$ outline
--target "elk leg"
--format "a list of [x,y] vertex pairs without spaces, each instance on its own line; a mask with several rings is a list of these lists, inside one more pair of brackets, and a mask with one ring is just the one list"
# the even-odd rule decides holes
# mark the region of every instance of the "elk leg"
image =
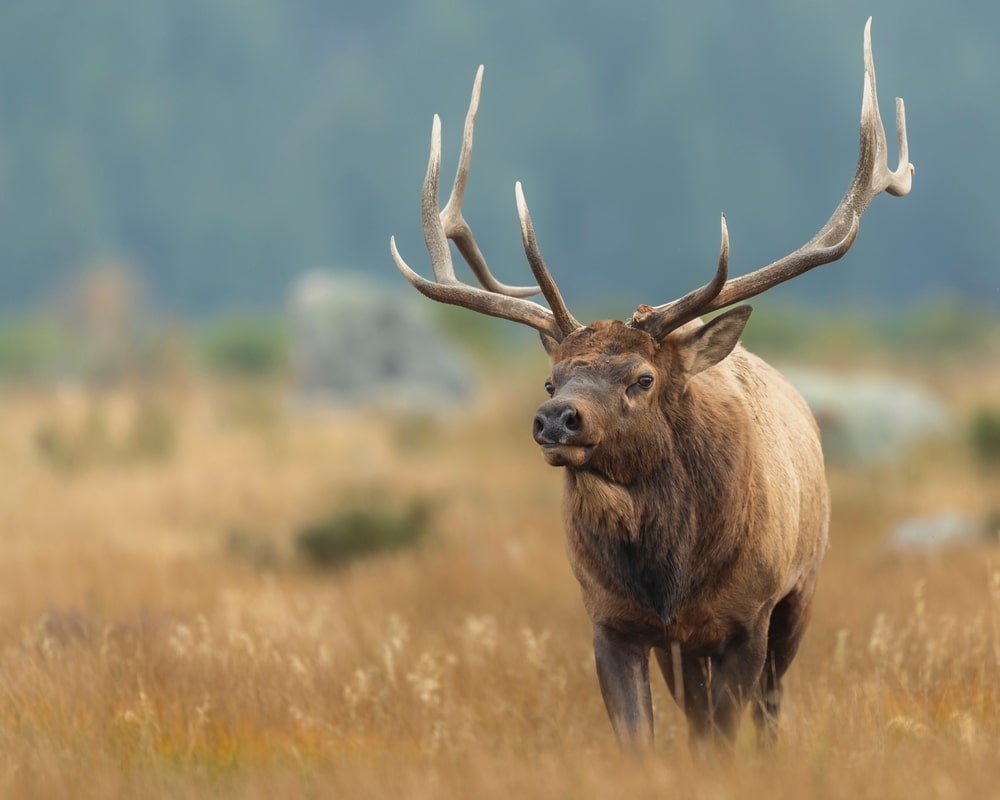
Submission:
[[624,635],[603,624],[594,623],[594,648],[597,671],[601,692],[615,733],[621,746],[626,749],[641,750],[649,748],[653,741],[652,705],[649,682],[649,646]]
[[680,659],[675,659],[673,652],[669,648],[655,647],[654,651],[658,664],[673,698],[688,720],[689,738],[692,748],[710,735],[712,720],[712,705],[709,695],[711,668],[709,660],[696,657],[690,654],[680,654]]
[[[683,653],[681,660],[681,676],[683,680],[683,710],[688,721],[690,743],[693,750],[709,740],[730,750],[735,739],[744,706],[753,695],[759,680],[765,657],[766,641],[762,633],[743,636],[732,642],[719,653],[707,657]],[[658,648],[655,653],[671,691],[676,693],[675,671],[668,650]]]
[[744,707],[754,695],[765,662],[766,648],[766,639],[763,632],[749,641],[729,647],[715,666],[715,680],[712,689],[714,707],[713,724],[713,734],[721,737],[730,748],[735,740]]
[[712,738],[715,705],[711,698],[711,687],[714,682],[714,663],[712,658],[702,658],[689,654],[683,654],[678,665],[669,649],[655,647],[654,652],[671,694],[683,712],[688,722],[689,742],[692,751],[697,751],[701,745]]
[[791,593],[776,605],[771,615],[768,629],[767,658],[758,686],[758,692],[753,708],[753,716],[758,738],[758,745],[763,748],[772,748],[777,742],[777,727],[782,695],[782,678],[794,657],[809,621],[811,609],[811,595],[804,599],[801,593]]

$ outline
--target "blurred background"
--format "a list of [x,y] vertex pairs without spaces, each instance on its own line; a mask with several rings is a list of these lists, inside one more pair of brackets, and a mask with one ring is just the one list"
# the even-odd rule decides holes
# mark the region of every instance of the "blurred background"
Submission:
[[[868,15],[893,168],[893,97],[905,97],[914,184],[907,198],[876,197],[849,255],[759,297],[743,339],[800,387],[821,425],[833,502],[831,541],[812,628],[794,670],[788,759],[719,776],[718,796],[987,796],[996,791],[1000,718],[1000,278],[995,233],[1000,160],[989,156],[1000,136],[1000,7],[984,0],[795,2],[343,2],[339,0],[33,0],[0,9],[0,608],[1,795],[125,797],[189,796],[316,796],[314,777],[352,797],[588,795],[595,779],[621,792],[623,776],[674,787],[684,725],[664,694],[656,700],[659,749],[671,751],[658,774],[610,762],[610,729],[594,682],[589,627],[559,534],[560,476],[539,459],[528,430],[548,366],[533,330],[425,301],[398,275],[389,253],[390,234],[415,270],[429,272],[419,224],[432,114],[443,117],[444,184],[451,184],[474,73],[487,67],[465,213],[496,276],[510,284],[528,283],[512,188],[522,180],[546,261],[578,319],[627,317],[639,303],[663,303],[707,281],[718,259],[720,212],[728,216],[731,274],[745,273],[790,252],[815,234],[839,201],[855,170],[863,80],[862,37]],[[705,777],[697,766],[681,774],[696,788]]]
[[[604,3],[382,4],[378,9],[338,2],[96,0],[85,7],[41,0],[5,10],[0,33],[0,380],[11,386],[93,390],[140,387],[167,397],[158,411],[144,399],[135,413],[153,454],[165,455],[176,397],[202,380],[255,381],[278,403],[427,412],[443,405],[473,405],[473,392],[509,353],[533,352],[517,369],[543,371],[533,331],[424,301],[398,276],[387,249],[391,233],[412,265],[427,270],[418,214],[432,113],[443,115],[446,173],[453,170],[475,69],[487,64],[466,213],[497,276],[510,283],[528,283],[511,188],[522,179],[546,258],[571,305],[584,320],[628,315],[639,302],[662,303],[706,281],[717,260],[719,213],[726,212],[732,241],[731,274],[745,273],[792,251],[822,226],[854,173],[863,76],[862,31],[869,13],[892,167],[896,164],[893,97],[905,96],[915,183],[909,197],[876,197],[850,255],[759,297],[745,341],[790,371],[824,425],[827,445],[865,461],[896,452],[904,441],[953,429],[956,412],[990,434],[1000,423],[982,366],[1000,362],[1000,284],[989,186],[1000,183],[998,161],[987,156],[1000,131],[996,92],[1000,9],[980,1],[919,8],[899,1],[829,4],[630,3],[613,9]],[[33,442],[46,459],[74,461],[63,451],[96,447],[81,422],[75,434],[40,427]],[[861,366],[878,379],[852,375]]]
[[280,311],[298,274],[313,267],[351,268],[398,283],[387,249],[392,232],[415,267],[425,262],[419,227],[419,198],[433,112],[443,117],[446,173],[452,171],[472,80],[478,64],[487,66],[467,213],[496,272],[514,284],[526,276],[511,190],[522,180],[546,257],[571,302],[600,316],[629,313],[638,302],[662,302],[701,282],[716,262],[719,213],[730,220],[733,273],[748,271],[792,250],[823,224],[853,174],[862,84],[862,30],[868,15],[894,166],[893,97],[906,99],[916,183],[910,199],[879,198],[864,220],[858,246],[848,259],[774,292],[774,297],[810,307],[895,312],[919,304],[947,302],[994,315],[1000,306],[992,195],[1000,167],[989,155],[1000,132],[1000,108],[996,105],[1000,8],[980,0],[944,4],[891,1],[820,3],[555,3],[385,2],[377,6],[322,0],[95,0],[84,5],[42,0],[5,8],[0,42],[0,321],[46,307],[96,267],[112,263],[142,290],[146,314],[201,320],[218,313]]

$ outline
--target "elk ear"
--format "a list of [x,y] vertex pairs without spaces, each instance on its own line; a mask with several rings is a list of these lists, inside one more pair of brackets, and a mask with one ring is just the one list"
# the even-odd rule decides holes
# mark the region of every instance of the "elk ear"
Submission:
[[729,355],[735,347],[752,311],[750,306],[742,305],[720,315],[683,338],[679,344],[679,350],[686,375],[689,378],[717,364]]
[[556,350],[559,348],[560,342],[550,335],[540,331],[539,334],[543,347],[550,358],[554,358]]

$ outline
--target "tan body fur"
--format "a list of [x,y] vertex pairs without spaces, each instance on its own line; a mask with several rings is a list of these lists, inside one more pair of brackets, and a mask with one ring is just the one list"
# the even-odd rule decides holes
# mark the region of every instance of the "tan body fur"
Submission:
[[[675,665],[665,656],[676,642],[686,665],[683,695],[693,734],[731,740],[743,703],[756,697],[763,737],[773,740],[782,673],[791,660],[806,624],[819,567],[827,543],[828,497],[818,430],[806,403],[775,369],[734,343],[746,315],[739,315],[724,333],[734,352],[707,367],[690,356],[706,340],[693,338],[705,328],[695,321],[668,335],[661,343],[620,323],[597,323],[549,348],[554,361],[553,411],[572,403],[581,420],[580,429],[562,443],[572,448],[596,441],[585,463],[574,466],[575,454],[551,446],[544,451],[551,464],[567,466],[564,511],[567,552],[599,641],[606,630],[646,658],[655,647],[669,683],[677,692]],[[624,741],[651,736],[651,724],[643,712],[648,682],[627,709],[616,709],[613,696],[608,708],[612,715],[638,716],[635,726],[615,724]],[[746,666],[730,674],[723,663],[745,649],[753,651]],[[628,391],[640,373],[653,377],[650,389]],[[769,642],[771,615],[777,607],[776,627]],[[714,666],[715,687],[705,685]]]

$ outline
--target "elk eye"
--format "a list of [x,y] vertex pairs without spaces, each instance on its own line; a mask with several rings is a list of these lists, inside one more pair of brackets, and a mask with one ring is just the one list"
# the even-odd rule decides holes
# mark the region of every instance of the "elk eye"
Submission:
[[544,386],[546,392],[551,396],[553,395],[554,391],[554,385],[550,380],[546,380]]
[[647,374],[640,376],[636,382],[639,387],[645,390],[649,389],[652,386],[654,379],[652,375]]

